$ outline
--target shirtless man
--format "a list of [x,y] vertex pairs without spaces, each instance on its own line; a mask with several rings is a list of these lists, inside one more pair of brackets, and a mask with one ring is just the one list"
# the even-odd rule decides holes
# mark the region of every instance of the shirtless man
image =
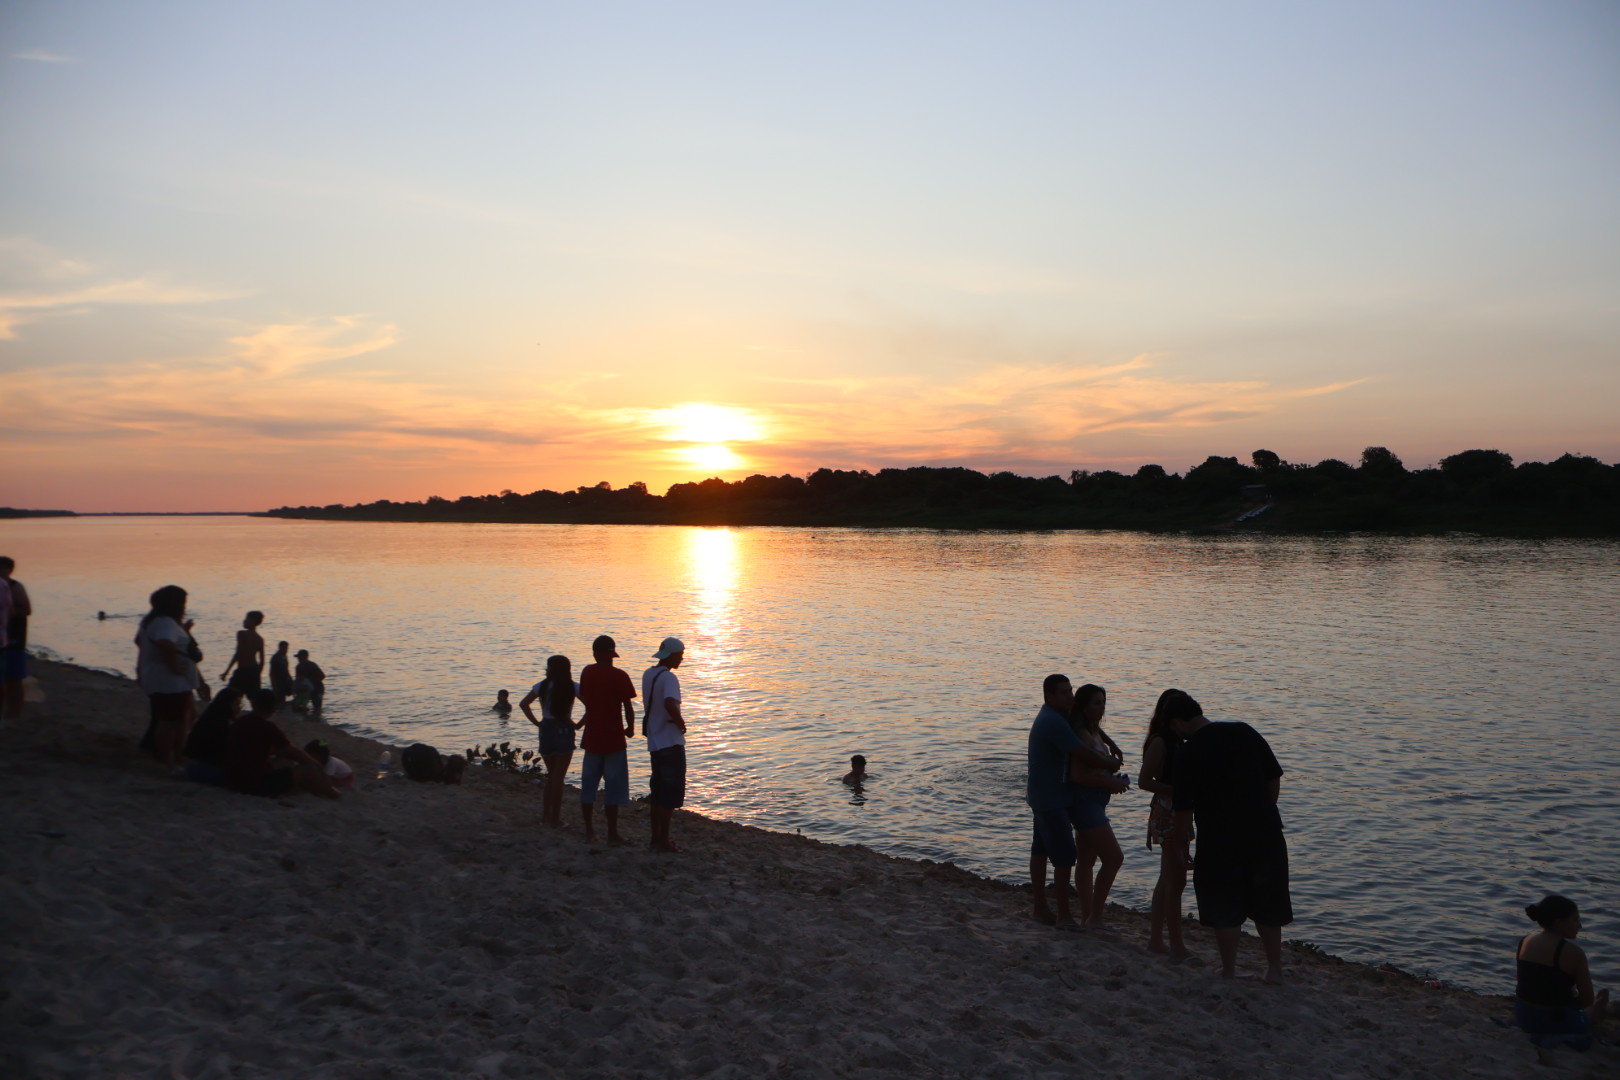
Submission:
[[256,609],[246,613],[243,623],[243,629],[238,631],[235,652],[220,678],[244,694],[260,689],[265,657],[264,641],[257,629],[264,621],[264,614]]

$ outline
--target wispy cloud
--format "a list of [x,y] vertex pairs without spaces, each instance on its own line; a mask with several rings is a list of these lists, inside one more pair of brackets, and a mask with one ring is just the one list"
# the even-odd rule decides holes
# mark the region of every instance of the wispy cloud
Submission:
[[167,283],[150,277],[110,277],[99,273],[95,266],[62,255],[25,237],[0,238],[0,279],[11,284],[0,284],[0,340],[16,339],[19,325],[45,314],[86,310],[99,305],[180,305],[210,302],[240,296],[244,293]]
[[11,54],[12,58],[22,60],[44,63],[56,64],[77,62],[77,58],[36,49]]

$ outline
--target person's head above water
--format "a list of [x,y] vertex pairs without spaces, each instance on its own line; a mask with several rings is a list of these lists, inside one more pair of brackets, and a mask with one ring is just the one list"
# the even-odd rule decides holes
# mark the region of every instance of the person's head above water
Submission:
[[858,771],[862,770],[866,767],[867,761],[863,755],[856,754],[852,756],[851,761],[852,768]]
[[497,696],[498,700],[504,701],[509,698],[510,692],[506,689],[501,689],[497,691]]
[[604,662],[619,656],[614,638],[608,635],[604,634],[594,639],[592,647],[592,654],[598,662]]
[[1553,932],[1564,932],[1565,937],[1573,937],[1578,934],[1580,927],[1579,912],[1574,902],[1561,895],[1549,894],[1538,903],[1525,907],[1526,914],[1543,929]]

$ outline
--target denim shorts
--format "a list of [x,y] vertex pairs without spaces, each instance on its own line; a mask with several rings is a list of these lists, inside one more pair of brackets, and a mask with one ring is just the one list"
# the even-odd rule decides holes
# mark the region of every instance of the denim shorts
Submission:
[[575,729],[571,723],[564,720],[542,719],[539,729],[539,747],[541,755],[549,755],[569,753],[575,749]]
[[1590,1015],[1586,1010],[1573,1007],[1552,1008],[1515,1000],[1514,1009],[1516,1024],[1527,1034],[1534,1045],[1549,1049],[1566,1046],[1579,1050],[1589,1050],[1593,1042]]
[[30,673],[29,655],[23,646],[10,645],[0,651],[0,681],[20,681],[29,677]]
[[602,785],[604,806],[619,806],[629,804],[629,789],[627,751],[623,750],[613,753],[601,754],[586,751],[583,758],[581,780],[581,805],[591,805],[595,803],[598,783]]
[[1071,807],[1071,818],[1074,829],[1082,831],[1109,826],[1110,822],[1106,810],[1111,793],[1101,788],[1082,787],[1078,790]]

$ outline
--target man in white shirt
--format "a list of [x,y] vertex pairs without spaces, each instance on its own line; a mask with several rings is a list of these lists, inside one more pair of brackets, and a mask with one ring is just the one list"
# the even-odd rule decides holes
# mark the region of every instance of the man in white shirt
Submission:
[[684,660],[684,643],[678,638],[666,636],[654,658],[659,662],[642,674],[644,707],[643,729],[651,759],[651,850],[674,853],[681,850],[670,838],[673,811],[684,804],[686,764],[684,739],[686,727],[681,710],[679,681],[675,671]]

